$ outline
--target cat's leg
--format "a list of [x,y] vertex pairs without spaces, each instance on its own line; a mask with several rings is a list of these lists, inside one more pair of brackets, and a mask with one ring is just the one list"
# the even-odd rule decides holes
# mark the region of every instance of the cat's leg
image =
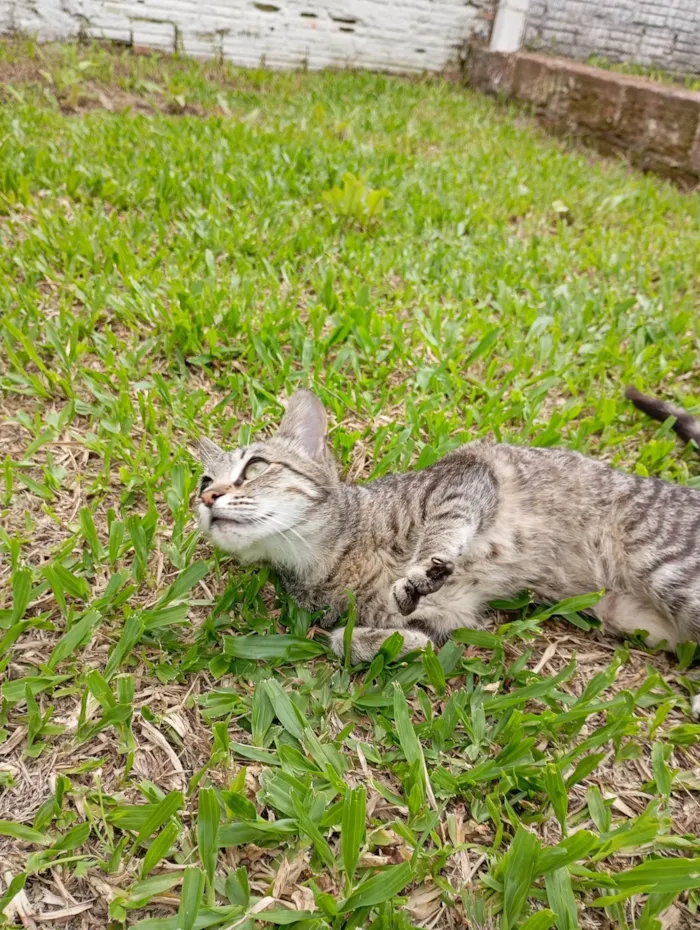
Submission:
[[472,527],[456,521],[451,523],[439,522],[431,529],[424,533],[404,577],[397,580],[392,587],[393,597],[402,615],[406,616],[412,614],[418,606],[421,598],[437,592],[454,572],[456,563],[465,550],[474,533]]
[[465,628],[477,628],[482,625],[480,620],[483,601],[475,592],[456,592],[455,597],[449,599],[449,606],[436,606],[430,605],[423,600],[416,611],[410,617],[411,628],[417,628],[427,633],[434,646],[441,647],[446,643],[453,631]]
[[492,470],[485,464],[467,464],[457,456],[451,459],[449,466],[427,479],[425,485],[418,489],[421,500],[422,533],[404,577],[397,579],[392,588],[393,597],[401,614],[405,616],[414,613],[421,598],[438,592],[454,572],[457,562],[486,525],[495,517],[499,504],[498,485]]
[[649,646],[654,647],[665,641],[668,650],[674,650],[678,642],[678,635],[672,624],[649,603],[634,595],[608,592],[593,609],[593,613],[600,619],[606,632],[623,637],[642,629],[648,634],[646,641]]
[[[457,609],[430,606],[422,601],[419,608],[410,618],[410,626],[391,628],[355,628],[352,635],[351,646],[351,660],[354,664],[361,661],[371,661],[388,637],[397,631],[402,635],[404,642],[399,655],[402,656],[414,650],[423,648],[431,641],[436,648],[442,647],[448,640],[452,631],[466,627],[472,628],[479,626],[479,601],[476,597],[468,598],[469,603],[463,598],[464,603],[456,602]],[[330,633],[330,647],[341,658],[344,654],[344,642],[345,628],[340,628]]]
[[[353,630],[350,649],[352,665],[364,661],[370,662],[378,652],[385,641],[396,632],[400,633],[404,640],[402,648],[399,654],[401,656],[418,649],[425,647],[429,641],[429,637],[421,631],[407,628],[401,628],[393,629],[389,628],[381,629],[360,627]],[[342,658],[344,654],[344,644],[345,628],[339,628],[330,634],[330,647],[335,654]]]
[[[639,629],[647,632],[647,644],[653,647],[665,641],[667,650],[673,651],[683,639],[677,632],[669,621],[653,608],[635,596],[610,592],[605,595],[592,611],[600,619],[606,632],[621,636],[634,634]],[[696,694],[691,703],[691,715],[700,719],[700,694]]]
[[[378,622],[370,627],[356,627],[353,631],[351,643],[351,659],[353,663],[371,660],[389,636],[398,631],[404,640],[399,656],[424,647],[431,641],[436,648],[443,647],[453,630],[468,627],[478,627],[481,608],[485,602],[477,591],[456,593],[455,598],[451,598],[449,607],[429,605],[424,600],[405,626],[392,627],[391,623],[402,623],[402,617],[395,615],[377,614]],[[345,629],[341,628],[330,633],[330,647],[338,655],[343,657]]]

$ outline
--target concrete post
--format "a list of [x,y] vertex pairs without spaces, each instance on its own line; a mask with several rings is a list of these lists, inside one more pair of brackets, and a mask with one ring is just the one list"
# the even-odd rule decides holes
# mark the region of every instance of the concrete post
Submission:
[[490,46],[491,51],[511,53],[520,49],[524,35],[527,16],[531,0],[500,0],[491,35]]

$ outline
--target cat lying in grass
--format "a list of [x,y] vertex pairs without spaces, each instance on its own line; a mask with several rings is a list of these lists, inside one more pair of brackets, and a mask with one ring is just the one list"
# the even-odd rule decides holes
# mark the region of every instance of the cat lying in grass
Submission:
[[[402,633],[405,652],[424,646],[430,639],[440,645],[457,628],[478,626],[488,602],[529,590],[544,603],[605,589],[605,594],[593,610],[606,631],[619,636],[645,630],[648,643],[673,649],[682,641],[700,642],[700,493],[689,488],[630,475],[568,450],[470,442],[428,468],[355,485],[341,481],[327,443],[327,416],[316,395],[302,389],[292,396],[276,435],[228,452],[206,439],[200,444],[204,471],[198,504],[200,527],[213,543],[243,564],[262,563],[272,566],[299,605],[310,610],[328,608],[332,623],[347,609],[347,590],[355,594],[357,614],[351,647],[352,662],[370,660],[393,630]],[[677,430],[687,439],[700,435],[697,423],[683,412],[630,391],[632,401],[658,419],[677,415]],[[331,632],[331,648],[342,655],[344,629]]]

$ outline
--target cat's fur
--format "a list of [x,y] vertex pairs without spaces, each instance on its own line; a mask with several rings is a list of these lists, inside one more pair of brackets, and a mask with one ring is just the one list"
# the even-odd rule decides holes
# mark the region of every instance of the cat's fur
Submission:
[[682,409],[671,403],[643,394],[634,387],[629,385],[625,392],[626,397],[640,410],[655,420],[663,422],[673,416],[674,420],[672,428],[684,442],[693,442],[700,451],[700,421]]
[[[423,470],[390,476],[359,486],[340,481],[326,441],[327,423],[323,406],[313,393],[299,390],[291,399],[277,435],[232,452],[224,452],[208,440],[201,445],[205,477],[199,503],[200,527],[213,543],[242,562],[273,565],[296,602],[308,609],[328,608],[331,622],[347,608],[347,589],[356,595],[357,617],[351,651],[353,662],[370,659],[394,629],[404,636],[404,651],[445,640],[455,628],[477,626],[489,601],[530,589],[540,601],[548,602],[605,589],[606,593],[594,610],[606,630],[621,635],[646,630],[650,644],[665,641],[670,649],[685,640],[700,641],[700,494],[689,488],[630,475],[566,450],[470,443]],[[331,633],[332,649],[343,654],[343,629]]]

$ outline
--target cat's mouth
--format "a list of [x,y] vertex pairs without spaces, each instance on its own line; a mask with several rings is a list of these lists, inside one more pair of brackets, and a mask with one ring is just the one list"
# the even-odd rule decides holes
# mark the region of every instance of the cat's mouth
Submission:
[[251,521],[228,516],[214,515],[210,515],[210,527],[211,527],[217,524],[221,524],[230,523],[236,525],[245,525],[251,522]]

